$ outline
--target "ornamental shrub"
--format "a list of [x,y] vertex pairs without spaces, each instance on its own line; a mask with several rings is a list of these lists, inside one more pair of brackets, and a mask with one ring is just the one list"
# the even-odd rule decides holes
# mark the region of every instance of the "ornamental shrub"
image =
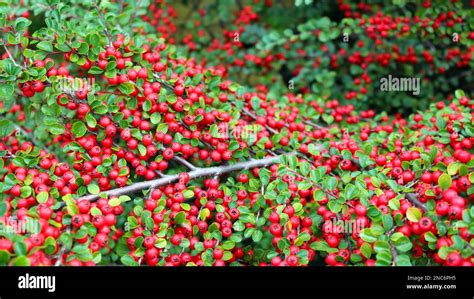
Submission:
[[[0,73],[0,265],[51,265],[82,266],[121,264],[131,266],[223,266],[227,265],[272,266],[420,265],[473,266],[474,240],[473,109],[470,71],[473,33],[472,12],[456,1],[435,6],[428,1],[418,5],[408,1],[396,1],[390,6],[381,6],[377,0],[353,5],[340,0],[337,5],[304,1],[273,3],[269,1],[242,1],[190,3],[186,1],[24,1],[0,4],[0,19],[2,26]],[[422,80],[419,96],[409,91],[381,91],[379,79],[389,75]],[[451,40],[456,32],[460,40]]]

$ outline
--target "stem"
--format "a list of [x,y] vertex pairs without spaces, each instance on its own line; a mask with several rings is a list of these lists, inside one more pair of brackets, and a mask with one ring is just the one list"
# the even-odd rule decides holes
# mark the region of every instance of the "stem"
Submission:
[[312,122],[308,120],[304,120],[303,123],[315,128],[320,129],[326,128],[325,127],[318,124]]
[[392,256],[392,266],[396,266],[397,257],[397,253],[393,243],[390,239],[392,235],[396,230],[398,228],[395,224],[386,234],[389,238],[390,249]]
[[395,248],[394,247],[393,242],[390,242],[390,248],[392,256],[392,266],[396,266],[397,258],[397,253]]
[[6,42],[4,37],[4,42],[3,46],[6,52],[10,59],[13,63],[16,66],[22,69],[26,69],[26,68],[18,64],[13,57],[10,51],[9,52],[7,45],[6,47]]
[[[255,120],[257,120],[257,115],[256,115],[244,107],[241,108],[241,109],[243,113],[244,114],[250,117]],[[276,130],[265,124],[264,126],[267,130],[273,134],[277,134],[280,133]],[[236,108],[237,108],[234,103],[230,102],[230,104]],[[289,125],[285,125],[286,127]]]
[[179,156],[175,155],[173,158],[173,160],[174,160],[191,170],[196,170],[197,168],[192,164],[185,159]]
[[[53,266],[59,267],[57,266],[62,266],[62,260],[63,256],[66,252],[66,247],[63,243],[57,255],[57,259],[55,265]],[[67,228],[66,233],[70,234],[69,233],[71,232],[70,228]]]
[[[254,160],[239,162],[233,165],[211,167],[205,168],[198,168],[192,171],[188,172],[190,179],[194,179],[209,176],[220,175],[236,171],[250,169],[258,167],[266,167],[279,162],[282,156],[287,156],[295,154],[293,153],[289,153],[273,157],[269,157],[257,160]],[[83,200],[94,201],[102,197],[108,196],[109,197],[133,193],[142,190],[150,188],[155,188],[176,182],[179,178],[178,174],[172,175],[149,181],[140,182],[124,187],[110,190],[94,195],[92,194],[84,196],[78,199],[78,201]],[[62,208],[66,203],[62,202],[61,205]]]
[[428,210],[428,209],[424,203],[420,202],[417,198],[416,194],[412,193],[408,193],[407,195],[406,193],[406,199],[412,203],[416,206],[420,208],[425,212],[429,211]]

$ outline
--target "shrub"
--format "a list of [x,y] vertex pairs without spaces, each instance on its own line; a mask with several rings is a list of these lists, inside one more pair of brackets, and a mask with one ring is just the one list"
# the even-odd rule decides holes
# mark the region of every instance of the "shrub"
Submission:
[[10,5],[8,17],[2,15],[4,53],[0,62],[0,111],[1,191],[0,212],[3,222],[0,238],[0,263],[4,265],[61,265],[82,266],[120,264],[129,265],[258,265],[289,266],[322,264],[333,265],[472,265],[472,235],[474,230],[472,145],[474,133],[472,118],[473,100],[461,90],[456,90],[446,103],[440,101],[406,118],[357,109],[344,100],[328,99],[315,90],[296,94],[282,87],[269,89],[265,84],[250,89],[227,78],[227,65],[214,65],[198,59],[182,56],[182,47],[171,44],[172,25],[167,32],[144,15],[157,7],[107,2],[99,6],[90,1],[71,1],[70,5],[52,1],[28,7]]

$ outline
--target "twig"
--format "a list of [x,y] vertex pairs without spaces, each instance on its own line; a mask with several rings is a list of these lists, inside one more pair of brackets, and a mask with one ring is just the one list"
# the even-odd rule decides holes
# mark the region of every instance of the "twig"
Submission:
[[417,198],[416,194],[412,193],[408,193],[407,195],[406,193],[406,199],[412,203],[416,206],[420,208],[425,212],[429,211],[428,210],[428,209],[424,203],[420,202]]
[[191,170],[196,170],[197,168],[192,164],[185,159],[179,156],[174,155],[173,160],[177,161],[178,162],[184,166]]
[[[66,247],[64,243],[63,243],[57,255],[57,259],[55,265],[57,267],[62,265],[62,257],[65,253],[66,251]],[[66,231],[66,233],[70,233],[71,231],[69,226]]]
[[4,42],[3,46],[6,52],[10,59],[13,63],[16,66],[21,68],[22,69],[26,69],[26,68],[18,64],[13,57],[10,51],[9,52],[7,45],[6,47],[6,42],[4,38]]
[[312,122],[308,120],[304,120],[303,123],[316,128],[318,129],[322,129],[325,128],[325,127],[318,124]]
[[[392,266],[394,266],[396,265],[397,257],[397,253],[392,241],[390,240],[389,241],[390,245],[390,249],[392,256]],[[397,228],[397,226],[395,225],[386,233],[386,234],[390,239],[393,233],[394,233]]]
[[[239,162],[233,165],[203,168],[199,168],[195,170],[188,172],[190,179],[194,179],[209,176],[220,175],[236,171],[268,166],[279,162],[281,157],[293,155],[295,153],[287,153],[287,154],[274,157],[269,157],[257,160],[254,160]],[[102,197],[106,196],[110,197],[133,193],[150,188],[157,188],[157,187],[173,183],[179,180],[179,175],[177,174],[163,177],[158,179],[135,183],[125,187],[113,189],[94,195],[92,194],[84,196],[77,200],[83,200],[94,201]],[[60,206],[61,207],[66,206],[63,201]]]

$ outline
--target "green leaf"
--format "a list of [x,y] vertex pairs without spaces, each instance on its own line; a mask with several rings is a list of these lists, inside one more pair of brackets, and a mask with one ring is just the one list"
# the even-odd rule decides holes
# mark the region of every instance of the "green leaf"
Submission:
[[390,251],[390,245],[385,241],[377,241],[376,243],[375,241],[374,248],[375,252],[378,253],[386,251]]
[[87,127],[86,126],[83,122],[79,121],[76,121],[72,124],[71,131],[76,137],[81,137],[85,135],[87,131]]
[[94,195],[99,194],[100,190],[99,186],[96,184],[89,184],[87,187],[87,189],[89,193]]
[[205,220],[210,214],[210,210],[207,208],[205,208],[200,212],[199,216],[201,220]]
[[55,123],[53,124],[49,124],[47,128],[48,128],[49,132],[53,134],[54,135],[59,135],[64,133],[65,131],[65,130],[64,126],[59,123]]
[[134,90],[134,84],[129,82],[125,82],[127,83],[121,83],[119,86],[119,90],[123,93],[127,95],[131,94]]
[[94,66],[90,68],[88,72],[90,74],[99,74],[103,73],[103,70],[97,66]]
[[22,240],[18,240],[20,241],[15,242],[13,247],[14,247],[15,254],[19,256],[24,255],[27,253],[27,246]]
[[399,255],[397,256],[396,265],[399,266],[412,266],[412,264],[409,256],[405,255]]
[[383,222],[385,231],[389,231],[393,226],[393,218],[389,215],[384,215],[383,218]]
[[436,242],[437,240],[436,236],[430,231],[426,232],[424,236],[425,236],[425,240],[429,242]]
[[13,95],[14,93],[14,87],[12,83],[4,83],[0,84],[0,97],[8,97]]
[[182,212],[177,213],[174,218],[174,220],[176,224],[180,224],[185,223],[183,222],[187,219],[186,218],[185,212],[181,211]]
[[463,90],[458,89],[458,90],[455,91],[455,97],[458,99],[463,98],[461,97],[465,96],[465,94]]
[[236,231],[242,231],[246,228],[245,227],[244,223],[240,221],[236,221],[235,223],[234,221],[233,228]]
[[401,188],[395,181],[391,180],[387,180],[387,183],[389,186],[394,192],[398,192]]
[[395,248],[399,251],[402,252],[407,252],[412,249],[413,245],[409,238],[405,236],[403,236],[394,241]]
[[150,100],[146,100],[143,104],[143,111],[147,111],[146,112],[151,110],[152,106],[152,102]]
[[235,246],[235,242],[231,240],[229,240],[225,241],[222,245],[222,248],[226,250],[230,250],[234,248]]
[[85,119],[85,120],[87,124],[90,128],[95,128],[97,124],[97,121],[96,120],[91,113],[87,113],[84,119]]
[[131,216],[130,215],[127,219],[128,224],[130,229],[133,229],[137,227],[138,225],[138,221],[135,217]]
[[147,151],[146,147],[144,145],[140,144],[138,146],[139,153],[143,156],[145,156]]
[[6,266],[11,257],[11,254],[6,250],[0,250],[0,266]]
[[360,235],[361,239],[367,242],[372,243],[376,241],[377,241],[377,237],[374,234],[371,229],[367,228],[364,228],[360,233]]
[[350,184],[346,185],[346,186],[344,190],[345,192],[345,198],[349,200],[354,198],[357,197],[358,193],[356,187],[354,185]]
[[128,255],[126,255],[121,257],[121,261],[124,265],[129,266],[138,266],[138,263],[130,256]]
[[38,193],[36,197],[36,199],[38,203],[45,203],[48,199],[49,195],[48,192],[43,191],[43,192]]
[[450,251],[448,246],[443,246],[439,249],[438,254],[441,259],[446,259],[447,255],[451,252]]
[[316,145],[312,143],[311,142],[308,146],[308,152],[313,155],[319,155],[320,151],[320,148]]
[[127,202],[131,200],[132,199],[128,196],[126,195],[122,195],[118,197],[120,198],[119,199],[121,203]]
[[15,24],[14,26],[16,31],[21,32],[25,31],[26,30],[28,26],[30,26],[32,22],[28,19],[23,17],[20,17],[15,20]]
[[184,198],[186,199],[193,198],[194,196],[194,192],[191,190],[185,190],[183,193]]
[[8,136],[14,132],[15,128],[14,123],[9,120],[5,119],[1,119],[3,120],[0,120],[0,137],[4,137]]
[[158,238],[155,243],[155,247],[158,248],[165,248],[167,244],[167,240],[162,238]]
[[[4,201],[0,202],[0,216],[4,216],[7,210],[7,206],[6,202],[2,202]],[[1,191],[1,187],[0,189]]]
[[436,223],[436,226],[439,233],[439,235],[443,236],[444,235],[447,233],[448,228],[446,223],[442,221],[440,221]]
[[102,213],[100,209],[96,207],[92,207],[90,213],[91,211],[91,215],[93,216],[102,215]]
[[35,46],[39,49],[47,52],[51,52],[53,51],[53,47],[51,42],[47,41],[41,41]]
[[261,168],[259,171],[259,176],[262,186],[267,186],[269,182],[271,174],[271,173],[268,169],[264,168]]
[[386,266],[390,265],[392,261],[392,257],[390,252],[385,251],[376,255],[376,266]]
[[439,178],[438,182],[439,186],[442,190],[446,190],[451,186],[452,182],[451,176],[449,174],[443,173]]
[[239,147],[239,143],[236,141],[234,140],[230,142],[228,148],[229,151],[234,151],[238,149]]
[[324,181],[323,185],[326,189],[327,190],[334,190],[334,189],[337,185],[337,179],[334,177],[327,177]]
[[300,166],[299,164],[301,174],[306,177],[309,174],[311,166],[309,166],[311,165],[307,162],[304,161],[300,163]]
[[152,114],[150,119],[152,124],[158,124],[161,120],[161,115],[158,113],[156,112]]
[[115,207],[120,205],[121,204],[121,200],[119,198],[115,197],[116,198],[111,198],[108,202],[108,203],[111,207]]
[[365,258],[369,259],[372,254],[372,248],[370,244],[364,242],[360,248],[360,250],[362,254]]
[[12,262],[13,266],[30,266],[30,262],[28,258],[25,256],[19,256]]
[[252,234],[252,239],[254,242],[258,242],[262,239],[263,233],[261,231],[257,230],[255,230]]
[[421,213],[419,209],[415,207],[409,207],[406,212],[406,216],[408,219],[409,220],[413,222],[418,222],[421,218],[422,217]]

